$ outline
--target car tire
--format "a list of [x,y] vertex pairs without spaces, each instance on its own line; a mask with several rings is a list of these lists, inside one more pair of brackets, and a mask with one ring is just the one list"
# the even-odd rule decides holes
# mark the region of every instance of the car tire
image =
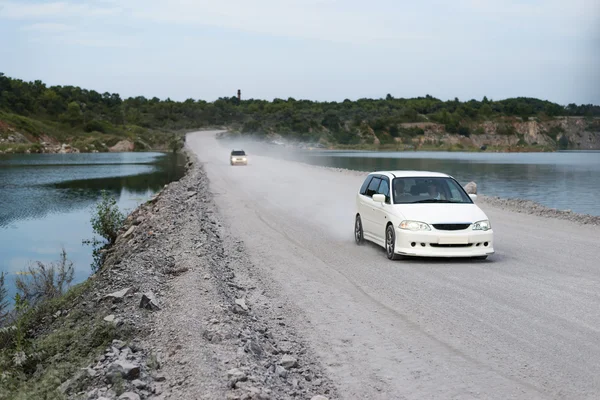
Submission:
[[385,242],[385,246],[387,258],[391,260],[397,260],[403,258],[402,256],[395,253],[395,232],[394,228],[391,224],[386,227]]
[[357,245],[362,245],[364,242],[364,233],[363,229],[362,222],[360,215],[357,215],[355,219],[355,227],[354,231],[355,241]]

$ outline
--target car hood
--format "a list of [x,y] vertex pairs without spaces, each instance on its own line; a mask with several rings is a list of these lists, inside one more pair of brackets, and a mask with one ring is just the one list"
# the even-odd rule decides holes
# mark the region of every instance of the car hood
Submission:
[[403,218],[409,220],[413,220],[431,224],[444,223],[473,223],[479,221],[488,219],[484,212],[475,204],[459,204],[437,203],[427,203],[423,204],[404,204],[394,205],[395,211]]

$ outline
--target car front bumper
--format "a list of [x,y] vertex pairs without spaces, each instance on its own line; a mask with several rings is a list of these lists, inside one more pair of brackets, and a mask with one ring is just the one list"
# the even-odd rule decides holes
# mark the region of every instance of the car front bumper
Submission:
[[493,231],[489,230],[484,232],[467,230],[459,231],[440,231],[438,230],[414,232],[396,228],[396,236],[395,253],[403,255],[425,257],[476,257],[494,254],[493,243]]
[[236,159],[231,159],[230,161],[231,165],[247,165],[247,158],[246,160]]

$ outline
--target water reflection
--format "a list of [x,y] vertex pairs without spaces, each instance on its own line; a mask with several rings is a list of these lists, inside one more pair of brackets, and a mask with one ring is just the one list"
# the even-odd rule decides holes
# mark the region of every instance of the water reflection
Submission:
[[27,165],[24,157],[0,159],[0,229],[7,226],[13,221],[42,218],[48,214],[68,212],[89,207],[98,200],[101,190],[107,190],[119,198],[123,189],[137,197],[144,197],[150,192],[156,192],[165,184],[179,178],[183,174],[182,157],[152,153],[143,154],[131,153],[136,157],[129,157],[126,152],[120,156],[100,154],[71,155],[76,157],[66,158],[61,154],[59,160],[47,157],[31,156],[31,162]]
[[600,215],[600,204],[597,199],[600,194],[600,152],[518,153],[404,153],[342,152],[304,152],[295,156],[303,158],[314,164],[363,171],[386,170],[426,170],[443,172],[451,175],[464,184],[470,181],[477,182],[480,193],[508,198],[520,198],[531,199],[547,206],[562,209],[570,209],[576,212]]
[[[132,210],[159,190],[166,184],[183,176],[185,161],[182,156],[157,153],[117,153],[113,154],[88,154],[0,156],[0,270],[12,274],[23,269],[32,261],[50,262],[56,260],[62,246],[66,249],[68,256],[75,264],[75,282],[80,282],[90,274],[91,246],[82,246],[82,240],[92,238],[93,234],[90,222],[91,213],[103,190],[108,190],[117,198],[119,209]],[[14,295],[13,276],[8,275],[9,295]]]
[[261,146],[250,143],[245,145],[251,153],[306,162],[317,165],[364,171],[389,170],[419,170],[443,172],[453,176],[464,185],[470,181],[476,181],[480,193],[492,196],[529,199],[550,207],[593,215],[600,215],[600,151],[569,151],[550,153],[491,153],[481,152],[475,153],[461,152],[391,152],[296,150],[279,146]]

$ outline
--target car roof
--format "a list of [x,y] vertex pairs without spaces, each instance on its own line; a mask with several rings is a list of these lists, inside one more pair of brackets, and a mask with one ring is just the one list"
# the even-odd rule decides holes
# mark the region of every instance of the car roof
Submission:
[[395,170],[393,171],[375,171],[370,173],[370,175],[375,174],[382,174],[389,175],[395,177],[451,177],[451,176],[443,173],[427,171],[405,170]]

